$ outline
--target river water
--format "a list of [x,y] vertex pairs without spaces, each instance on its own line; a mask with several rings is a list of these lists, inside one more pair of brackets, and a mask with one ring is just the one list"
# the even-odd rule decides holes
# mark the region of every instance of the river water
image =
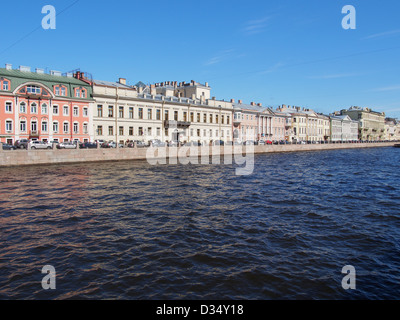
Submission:
[[[400,299],[400,149],[389,148],[256,155],[253,175],[235,176],[235,165],[171,165],[151,166],[145,161],[4,168],[0,170],[0,299],[240,299],[251,300],[286,299]],[[43,290],[41,283],[44,276],[41,272],[44,265],[53,265],[56,271],[56,290]],[[356,290],[344,290],[342,286],[342,267],[352,265],[356,271]]]

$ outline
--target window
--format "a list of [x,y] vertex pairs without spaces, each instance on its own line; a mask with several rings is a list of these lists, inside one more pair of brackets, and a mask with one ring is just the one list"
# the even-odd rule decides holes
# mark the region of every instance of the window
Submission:
[[86,98],[86,91],[87,90],[83,89],[81,91],[81,98]]
[[121,126],[119,128],[119,135],[122,135],[120,136],[124,135],[124,128],[125,127]]
[[53,122],[53,131],[54,133],[58,133],[59,129],[58,122]]
[[48,130],[48,126],[47,121],[42,121],[42,132],[47,132]]
[[64,86],[58,85],[60,86],[55,86],[55,91],[54,89],[55,95],[60,96],[66,96],[66,88]]
[[103,130],[102,126],[97,126],[97,134],[101,136],[103,135],[103,131],[102,128]]
[[69,123],[68,122],[64,122],[63,127],[64,134],[65,133],[69,133]]
[[150,137],[152,134],[152,128],[150,127],[149,126],[147,132]]
[[85,123],[83,125],[83,132],[84,134],[88,134],[88,125],[89,124]]
[[59,106],[55,105],[53,107],[53,113],[54,115],[58,115],[59,113],[58,107]]
[[41,89],[39,87],[32,85],[28,85],[26,91],[27,89],[27,93],[38,94],[42,93],[41,92]]
[[183,112],[183,121],[187,122],[187,112]]
[[174,111],[174,120],[177,121],[178,121],[178,111]]
[[169,129],[167,128],[165,128],[165,132],[164,132],[166,137],[170,136],[169,135]]
[[9,91],[9,81],[5,81],[7,80],[3,81],[2,90],[5,91]]
[[108,133],[110,136],[114,135],[113,130],[113,126],[109,126],[108,129]]
[[143,127],[139,127],[139,136],[143,136]]
[[216,120],[217,125],[219,122],[219,116],[217,115],[215,116]]
[[152,120],[152,110],[150,109],[148,109],[148,120]]
[[156,111],[156,120],[161,120],[161,112],[158,108]]
[[63,109],[63,114],[64,116],[68,116],[69,114],[69,110],[68,106],[64,106]]
[[129,127],[129,135],[132,136],[134,135],[134,128],[133,127]]
[[203,114],[203,122],[206,123],[207,123],[207,114]]
[[86,93],[86,89],[82,88],[82,87],[78,88],[75,88],[75,97],[80,98],[86,98],[87,94]]
[[36,114],[37,112],[37,104],[36,103],[32,103],[31,106],[31,114]]
[[225,119],[223,114],[221,117],[221,123],[224,124]]
[[26,113],[26,104],[23,102],[21,102],[20,105],[20,113]]
[[48,113],[48,109],[47,104],[43,103],[45,104],[42,104],[41,109],[41,114],[47,114]]
[[89,108],[85,107],[83,109],[83,116],[87,117],[88,115],[88,109]]
[[210,123],[213,123],[213,116],[214,115],[210,114],[209,119],[210,119]]
[[197,129],[197,136],[200,137],[201,133],[200,129]]
[[190,122],[194,122],[194,114],[192,111],[190,114]]
[[132,119],[134,118],[134,108],[133,107],[129,107],[129,118]]
[[31,124],[31,131],[34,133],[38,132],[37,131],[37,123],[36,121],[32,121]]
[[78,134],[79,132],[79,124],[75,122],[73,125],[73,130],[74,134]]
[[159,136],[161,135],[161,128],[157,127],[156,131],[157,130],[156,132],[158,137]]
[[12,103],[10,102],[6,102],[5,107],[5,112],[8,113],[12,113]]
[[139,110],[139,119],[143,119],[143,108],[139,108],[138,112]]
[[165,119],[163,120],[169,120],[169,111],[167,110],[165,110]]
[[7,120],[6,123],[6,132],[12,132],[13,128],[12,122],[11,120]]
[[26,122],[25,120],[21,120],[20,123],[20,131],[22,132],[26,132]]
[[114,109],[113,106],[109,106],[108,109],[108,117],[111,118],[113,117],[113,113]]
[[79,116],[79,107],[75,106],[73,108],[73,115],[75,116]]
[[199,113],[197,113],[197,122],[200,122],[201,120],[201,114]]
[[99,117],[103,117],[103,107],[102,105],[98,105],[97,108],[97,116]]
[[119,118],[124,118],[124,108],[125,107],[121,106],[119,108]]

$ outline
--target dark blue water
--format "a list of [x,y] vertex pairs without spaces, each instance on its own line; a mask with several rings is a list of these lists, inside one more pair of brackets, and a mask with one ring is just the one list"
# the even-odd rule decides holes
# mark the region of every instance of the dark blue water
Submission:
[[[256,155],[254,175],[237,177],[234,165],[170,165],[154,167],[144,162],[128,162],[47,166],[0,169],[0,299],[258,299],[400,299],[400,149],[391,148]],[[56,291],[43,291],[41,270],[44,265],[53,265],[57,271]],[[342,267],[352,265],[356,270],[356,290],[345,291],[342,287]]]

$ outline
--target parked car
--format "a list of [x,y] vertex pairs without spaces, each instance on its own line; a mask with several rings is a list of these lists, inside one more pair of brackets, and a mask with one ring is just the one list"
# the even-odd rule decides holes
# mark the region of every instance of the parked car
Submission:
[[97,143],[93,142],[85,142],[79,145],[81,146],[78,146],[82,149],[97,149]]
[[258,145],[266,145],[266,142],[263,140],[259,140],[258,143]]
[[34,140],[36,141],[31,141],[29,144],[31,149],[52,149],[52,145],[50,143]]
[[225,144],[226,143],[222,140],[217,140],[213,142],[213,145],[218,146],[224,146]]
[[158,139],[153,139],[149,141],[150,146],[157,147],[165,147],[166,145],[167,144]]
[[168,143],[168,146],[171,147],[179,147],[179,142],[176,141],[172,141]]
[[252,140],[248,140],[243,143],[245,145],[255,145],[255,142]]
[[9,144],[5,143],[2,145],[2,149],[5,150],[16,150],[17,148],[16,146]]
[[57,146],[58,149],[76,149],[77,147],[77,145],[75,143],[71,142],[61,142],[63,143],[59,143]]
[[266,142],[267,145],[271,145],[274,143],[272,141],[268,140]]
[[16,148],[21,149],[27,149],[28,145],[30,140],[28,139],[19,139],[21,140],[16,140],[15,144],[14,144]]
[[201,146],[201,143],[197,141],[193,141],[191,142],[187,142],[184,146],[190,147],[193,146],[197,147]]

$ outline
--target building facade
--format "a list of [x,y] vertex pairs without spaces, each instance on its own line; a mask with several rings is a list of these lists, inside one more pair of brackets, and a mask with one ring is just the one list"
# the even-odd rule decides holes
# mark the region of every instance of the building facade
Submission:
[[359,140],[358,133],[358,121],[352,119],[347,115],[339,116],[341,115],[330,115],[331,129],[331,141],[336,142],[342,142],[355,141]]
[[50,70],[50,74],[46,74],[43,69],[38,69],[32,73],[29,67],[22,67],[13,70],[11,65],[6,65],[6,69],[0,69],[0,130],[1,142],[13,144],[16,140],[25,139],[44,141],[79,141],[83,142],[93,140],[93,131],[91,130],[93,102],[91,98],[92,92],[91,86],[87,83],[76,79],[72,73],[63,76],[60,72]]
[[381,141],[385,139],[385,112],[377,112],[368,108],[352,107],[347,110],[342,110],[334,114],[347,115],[353,120],[358,121],[359,139],[366,141]]
[[206,145],[219,140],[226,141],[232,141],[232,120],[233,112],[232,103],[210,98],[210,87],[193,81],[189,83],[165,82],[147,86],[128,86],[125,79],[120,79],[117,83],[93,80],[93,97],[95,101],[96,109],[94,116],[94,126],[96,140],[114,141],[122,143],[129,141],[139,141],[148,142],[152,140],[159,140],[165,142],[196,142]]
[[317,114],[314,110],[306,108],[294,107],[283,105],[277,109],[277,112],[282,113],[286,115],[286,133],[287,141],[296,142],[317,142],[328,141],[330,138],[330,121],[329,117],[322,114]]

